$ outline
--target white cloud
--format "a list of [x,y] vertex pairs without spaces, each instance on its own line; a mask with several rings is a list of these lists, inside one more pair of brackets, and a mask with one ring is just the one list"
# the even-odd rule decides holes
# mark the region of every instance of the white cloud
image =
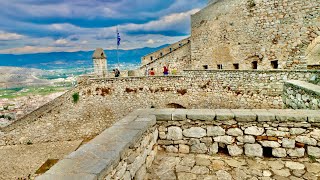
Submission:
[[149,39],[147,42],[147,44],[154,44],[156,42],[152,39]]
[[24,36],[19,34],[13,33],[9,33],[1,31],[0,32],[0,40],[18,40],[24,38]]
[[5,53],[16,54],[33,53],[48,52],[52,52],[54,49],[54,47],[43,47],[29,46],[25,46],[23,47],[19,47],[15,48],[7,49],[0,50],[0,53]]
[[55,44],[58,45],[64,45],[68,44],[68,41],[65,39],[59,39],[55,41]]

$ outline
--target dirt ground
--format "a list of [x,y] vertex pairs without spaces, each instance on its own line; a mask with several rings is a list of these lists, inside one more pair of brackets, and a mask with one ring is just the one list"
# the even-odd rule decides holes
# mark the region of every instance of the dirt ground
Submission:
[[41,166],[43,164],[49,159],[61,159],[65,156],[77,149],[80,145],[82,141],[77,139],[77,141],[73,141],[55,142],[25,145],[0,146],[0,180],[27,179],[35,177],[35,173]]

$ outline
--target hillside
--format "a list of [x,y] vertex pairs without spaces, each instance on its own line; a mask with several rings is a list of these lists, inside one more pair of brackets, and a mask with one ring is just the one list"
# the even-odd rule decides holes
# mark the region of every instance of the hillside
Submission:
[[42,76],[45,72],[41,70],[32,68],[28,68],[10,67],[0,67],[0,88],[8,88],[21,86],[36,85],[49,85],[50,81],[44,79],[40,79],[36,77]]
[[[0,66],[8,66],[23,67],[43,69],[71,68],[78,67],[92,67],[92,58],[93,51],[79,51],[77,52],[56,52],[46,53],[24,54],[15,55],[13,54],[0,54]],[[167,46],[168,45],[164,45],[156,48],[149,48],[147,47],[138,49],[128,50],[119,50],[119,63],[131,66],[136,66],[140,64],[141,57],[145,55]],[[113,64],[117,64],[117,50],[105,50],[108,60],[108,64],[112,65]]]

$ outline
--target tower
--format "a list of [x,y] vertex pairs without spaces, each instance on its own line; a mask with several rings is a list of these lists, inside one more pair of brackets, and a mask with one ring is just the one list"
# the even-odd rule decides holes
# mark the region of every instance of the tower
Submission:
[[93,54],[92,58],[93,60],[94,69],[94,73],[96,76],[105,77],[107,74],[107,57],[105,53],[102,48],[97,48]]

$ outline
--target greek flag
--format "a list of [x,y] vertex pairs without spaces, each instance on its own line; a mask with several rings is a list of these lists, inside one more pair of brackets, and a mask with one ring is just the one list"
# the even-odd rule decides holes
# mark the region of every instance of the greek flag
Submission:
[[120,46],[120,40],[121,42],[120,34],[117,28],[117,46]]

